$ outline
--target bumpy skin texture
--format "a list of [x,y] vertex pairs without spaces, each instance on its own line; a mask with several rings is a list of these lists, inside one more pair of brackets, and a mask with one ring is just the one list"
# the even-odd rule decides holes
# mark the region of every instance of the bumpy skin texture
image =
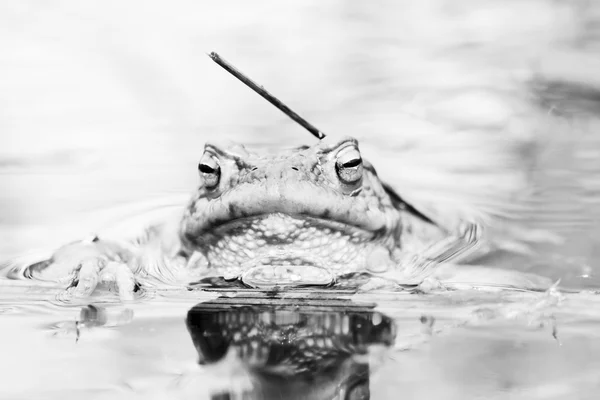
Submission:
[[548,285],[546,281],[505,271],[482,268],[453,268],[451,263],[461,263],[479,251],[481,228],[478,224],[469,223],[450,229],[428,218],[380,181],[373,167],[361,157],[356,139],[349,138],[336,142],[324,140],[313,146],[298,148],[273,155],[261,156],[247,152],[241,144],[222,148],[207,143],[199,165],[200,185],[179,220],[171,219],[161,224],[149,226],[143,234],[132,242],[116,241],[101,237],[65,245],[50,256],[20,258],[0,269],[8,278],[69,283],[65,298],[89,296],[100,283],[118,287],[121,299],[132,299],[136,290],[164,284],[180,287],[191,282],[215,283],[214,277],[241,281],[247,285],[262,288],[304,285],[325,285],[342,282],[358,283],[340,276],[368,276],[362,290],[379,287],[382,281],[411,285],[441,281],[460,288],[464,281],[469,285],[527,287]]
[[[204,159],[220,170],[218,174],[199,173],[206,176],[185,212],[181,226],[181,241],[187,249],[200,251],[207,259],[209,268],[214,274],[229,277],[238,276],[251,266],[259,264],[272,265],[312,265],[324,267],[334,275],[366,270],[370,263],[377,264],[383,259],[391,260],[393,251],[399,247],[402,230],[402,218],[371,166],[360,159],[357,140],[346,139],[334,144],[322,142],[315,146],[291,150],[274,156],[260,156],[246,152],[244,148],[238,145],[223,150],[211,145],[206,146]],[[349,171],[340,171],[346,159],[359,165],[349,167]],[[217,185],[207,185],[205,181],[215,182],[215,175],[219,175]]]

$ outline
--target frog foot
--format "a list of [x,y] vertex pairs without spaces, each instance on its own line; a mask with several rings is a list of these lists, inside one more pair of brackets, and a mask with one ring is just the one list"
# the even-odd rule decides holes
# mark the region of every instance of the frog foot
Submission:
[[102,258],[92,258],[83,260],[79,265],[75,276],[70,285],[63,293],[59,294],[59,298],[67,301],[74,298],[82,298],[89,297],[95,290],[99,284],[106,284],[118,293],[120,300],[125,302],[134,300],[134,293],[140,291],[141,285],[136,279],[134,273],[126,263],[115,261],[108,261]]
[[99,240],[96,236],[86,240],[78,241],[64,246],[55,251],[50,257],[34,254],[32,258],[26,256],[9,262],[5,277],[13,280],[28,279],[61,285],[69,285],[57,298],[63,301],[90,296],[100,284],[105,284],[118,293],[121,300],[128,301],[135,299],[133,294],[141,290],[141,285],[130,265],[135,265],[135,256],[134,249],[124,244]]

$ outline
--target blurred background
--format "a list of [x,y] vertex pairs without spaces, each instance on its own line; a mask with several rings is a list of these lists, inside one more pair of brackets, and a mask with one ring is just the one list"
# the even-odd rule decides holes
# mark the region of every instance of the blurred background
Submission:
[[[492,215],[505,251],[524,254],[519,242],[532,242],[543,257],[518,268],[542,270],[552,276],[593,277],[597,268],[600,200],[600,139],[600,3],[589,0],[382,1],[376,2],[307,0],[290,4],[273,0],[235,1],[61,1],[47,2],[20,0],[0,3],[0,254],[3,258],[39,246],[54,246],[88,231],[87,224],[97,210],[191,192],[197,184],[196,166],[206,141],[238,141],[262,150],[316,143],[313,137],[213,63],[205,53],[216,51],[330,136],[355,135],[382,176],[415,204],[439,201],[430,208],[442,215],[475,214]],[[523,225],[505,223],[520,214]],[[536,205],[523,215],[519,204]],[[516,259],[504,255],[504,260],[515,267]]]

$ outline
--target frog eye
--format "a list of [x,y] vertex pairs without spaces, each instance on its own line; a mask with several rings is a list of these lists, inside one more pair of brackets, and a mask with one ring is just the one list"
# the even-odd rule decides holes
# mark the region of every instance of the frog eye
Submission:
[[198,170],[206,188],[210,190],[215,188],[219,183],[221,171],[218,161],[215,157],[210,154],[205,153],[201,159],[198,165]]
[[336,171],[338,176],[343,183],[350,184],[358,183],[363,175],[363,164],[361,156],[358,150],[354,148],[350,148],[338,154],[336,162]]

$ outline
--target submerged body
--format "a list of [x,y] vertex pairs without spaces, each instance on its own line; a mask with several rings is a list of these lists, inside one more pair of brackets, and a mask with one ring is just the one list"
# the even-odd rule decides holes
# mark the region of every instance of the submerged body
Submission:
[[456,282],[468,274],[467,281],[477,283],[482,281],[509,286],[546,286],[548,281],[522,274],[518,275],[483,269],[450,269],[446,267],[477,257],[482,242],[481,226],[466,220],[459,229],[445,227],[403,200],[397,193],[380,181],[372,165],[362,159],[357,141],[349,137],[338,142],[322,141],[313,146],[294,149],[275,155],[258,155],[250,153],[240,144],[222,148],[208,144],[198,166],[201,183],[179,220],[151,226],[140,237],[128,242],[109,242],[110,238],[98,238],[70,244],[56,251],[50,259],[35,261],[13,261],[7,268],[9,277],[67,282],[69,295],[84,296],[90,294],[101,281],[116,282],[122,298],[129,299],[137,287],[148,285],[149,278],[168,283],[186,283],[204,278],[220,277],[226,280],[239,280],[252,287],[274,287],[304,285],[332,285],[348,274],[369,274],[372,288],[386,281],[415,286],[432,277]]

